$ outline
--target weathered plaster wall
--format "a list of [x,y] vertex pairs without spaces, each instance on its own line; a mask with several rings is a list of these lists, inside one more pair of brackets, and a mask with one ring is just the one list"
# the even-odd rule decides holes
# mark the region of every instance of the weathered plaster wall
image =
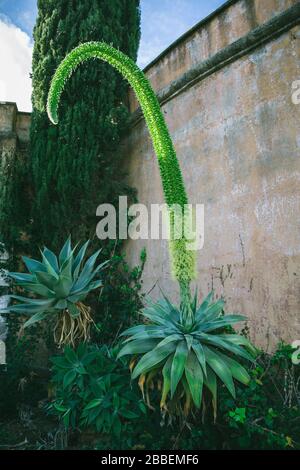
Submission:
[[[193,85],[164,103],[162,108],[176,148],[191,202],[205,204],[205,247],[199,252],[198,263],[200,294],[205,295],[213,286],[218,295],[225,295],[228,310],[248,315],[251,335],[256,344],[272,348],[282,338],[288,341],[300,338],[300,160],[299,156],[300,138],[300,107],[293,104],[291,98],[291,83],[300,77],[300,37],[299,26],[295,26]],[[199,28],[155,62],[146,72],[157,93],[198,62],[247,33],[253,28],[298,2],[292,1],[248,1],[242,0],[233,4]],[[139,201],[147,204],[163,202],[162,189],[156,160],[144,120],[137,120],[127,141],[129,182],[137,188]],[[170,270],[166,241],[128,241],[127,257],[131,265],[137,265],[140,251],[145,245],[148,256],[143,278],[144,291],[155,297],[159,296],[158,285],[169,295],[178,295],[176,283],[170,280]],[[136,105],[132,99],[132,110]]]

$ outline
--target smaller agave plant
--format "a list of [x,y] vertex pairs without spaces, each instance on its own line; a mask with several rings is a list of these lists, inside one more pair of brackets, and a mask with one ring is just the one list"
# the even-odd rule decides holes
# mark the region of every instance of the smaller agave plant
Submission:
[[235,389],[233,378],[246,385],[251,380],[246,370],[232,355],[253,362],[256,351],[247,338],[234,332],[228,333],[228,327],[246,319],[242,316],[233,314],[223,315],[224,301],[220,300],[212,302],[212,291],[197,308],[197,294],[191,304],[190,314],[186,316],[186,310],[172,305],[166,297],[156,303],[152,303],[141,312],[146,319],[147,323],[129,328],[121,334],[128,337],[124,342],[118,356],[134,355],[130,365],[133,379],[139,377],[139,383],[144,395],[144,386],[153,388],[155,379],[162,384],[161,405],[162,410],[168,411],[181,410],[180,402],[184,399],[184,414],[187,415],[194,404],[196,408],[200,408],[202,399],[204,385],[211,392],[214,411],[216,413],[218,378],[235,398]]
[[25,256],[22,258],[27,268],[30,273],[22,273],[8,272],[8,276],[15,281],[16,286],[40,297],[34,298],[11,294],[10,298],[24,303],[13,304],[4,309],[0,310],[0,313],[14,313],[26,315],[31,317],[24,323],[24,329],[48,317],[57,316],[57,321],[54,330],[54,339],[59,346],[69,344],[73,346],[76,342],[88,340],[90,335],[90,326],[93,321],[90,312],[90,308],[83,303],[89,292],[102,286],[102,281],[97,277],[108,261],[95,266],[96,261],[101,249],[96,252],[83,263],[89,241],[83,244],[75,256],[77,245],[72,250],[71,243],[71,238],[69,237],[60,252],[58,257],[46,247],[41,252],[42,260],[38,261]]

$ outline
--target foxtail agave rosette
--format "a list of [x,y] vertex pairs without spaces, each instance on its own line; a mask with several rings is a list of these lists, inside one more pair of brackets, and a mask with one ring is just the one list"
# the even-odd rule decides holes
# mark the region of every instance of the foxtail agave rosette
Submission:
[[10,298],[23,303],[9,305],[6,309],[2,309],[2,313],[15,313],[31,317],[24,323],[24,328],[49,317],[57,316],[57,320],[54,332],[54,337],[57,345],[68,344],[74,345],[77,341],[85,341],[89,339],[91,322],[93,322],[90,312],[90,308],[83,303],[89,292],[102,286],[102,281],[97,277],[108,261],[95,266],[97,258],[101,250],[99,250],[89,257],[85,263],[83,262],[89,242],[84,243],[75,255],[77,246],[72,249],[70,236],[62,248],[58,257],[46,247],[41,251],[42,259],[38,261],[24,256],[23,260],[30,273],[19,273],[9,272],[8,276],[15,281],[15,285],[40,297],[34,298],[11,294]]
[[161,408],[167,409],[167,401],[171,402],[169,406],[178,405],[184,399],[184,411],[187,415],[193,403],[199,409],[202,401],[202,394],[204,385],[211,392],[214,409],[216,412],[217,394],[217,384],[219,379],[235,398],[235,390],[234,379],[244,384],[248,384],[250,378],[245,368],[235,360],[232,355],[252,362],[255,354],[255,349],[245,336],[233,333],[225,333],[225,329],[245,320],[244,316],[231,314],[223,315],[224,300],[213,301],[211,292],[199,307],[197,301],[196,294],[191,306],[193,317],[192,323],[187,321],[183,311],[175,306],[166,298],[150,305],[141,311],[147,323],[132,327],[123,332],[121,336],[127,336],[119,353],[119,357],[130,355],[134,356],[131,366],[133,378],[138,378],[141,388],[152,386],[154,381],[163,381],[161,399]]

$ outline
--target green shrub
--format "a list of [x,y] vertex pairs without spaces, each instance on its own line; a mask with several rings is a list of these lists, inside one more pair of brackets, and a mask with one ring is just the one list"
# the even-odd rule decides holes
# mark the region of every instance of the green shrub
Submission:
[[[173,416],[171,420],[157,409],[148,412],[147,416],[138,421],[130,433],[125,434],[116,448],[113,439],[105,441],[100,436],[97,448],[145,449],[149,450],[170,449],[193,450],[237,449],[264,450],[280,449],[287,450],[300,448],[300,366],[293,365],[291,361],[292,350],[289,346],[280,344],[277,351],[272,355],[261,352],[252,367],[248,369],[250,377],[249,387],[236,386],[236,398],[231,397],[225,386],[219,387],[219,400],[217,417],[215,423],[212,418],[213,411],[209,400],[204,393],[205,410],[191,415],[183,422]],[[153,390],[150,397],[151,403],[156,401],[158,392]]]
[[75,350],[66,347],[62,356],[54,356],[51,360],[53,364],[52,370],[53,374],[52,381],[55,397],[47,408],[50,413],[56,415],[67,428],[91,428],[100,433],[110,433],[114,436],[120,436],[121,432],[126,432],[127,425],[131,420],[136,421],[146,412],[146,408],[135,387],[131,385],[130,376],[127,365],[122,361],[116,361],[114,357],[114,351],[104,347],[100,349],[94,345],[89,346],[83,343]]
[[33,372],[33,356],[37,353],[39,345],[36,338],[42,338],[42,333],[39,326],[34,326],[30,333],[24,332],[19,338],[20,329],[22,324],[18,319],[14,319],[14,321],[8,320],[8,336],[6,342],[7,353],[6,356],[7,365],[0,365],[0,418],[11,418],[17,416],[22,406],[23,405],[36,406],[38,401],[46,396],[46,388],[43,383],[36,380],[36,376]]

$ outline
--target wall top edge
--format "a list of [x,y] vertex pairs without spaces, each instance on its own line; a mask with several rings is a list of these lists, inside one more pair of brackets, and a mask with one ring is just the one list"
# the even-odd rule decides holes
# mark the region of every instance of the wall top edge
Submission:
[[173,42],[165,49],[154,59],[146,66],[144,67],[143,72],[146,73],[150,69],[158,62],[168,54],[172,49],[176,48],[179,44],[183,42],[189,37],[193,35],[196,31],[216,17],[221,13],[230,7],[235,4],[241,0],[227,0],[219,7],[207,16],[198,22],[192,27]]

